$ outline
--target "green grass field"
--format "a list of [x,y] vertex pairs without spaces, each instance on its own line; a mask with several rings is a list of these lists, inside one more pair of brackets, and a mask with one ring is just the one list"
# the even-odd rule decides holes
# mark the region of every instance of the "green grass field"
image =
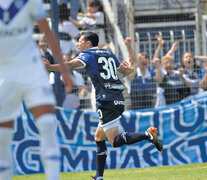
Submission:
[[[109,170],[105,170],[104,176],[104,180],[207,180],[207,163],[202,163],[200,164],[194,164],[178,166],[174,166],[154,167],[145,168],[129,169]],[[62,173],[61,176],[61,180],[91,180],[90,176],[95,174],[95,171],[90,171],[92,172],[86,171],[88,172],[80,172]],[[14,176],[12,180],[44,180],[45,176],[42,174],[37,174],[35,175]]]

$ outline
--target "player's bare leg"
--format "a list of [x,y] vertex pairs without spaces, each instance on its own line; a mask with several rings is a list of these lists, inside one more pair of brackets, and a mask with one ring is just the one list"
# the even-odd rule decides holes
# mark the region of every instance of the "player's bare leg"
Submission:
[[5,180],[11,180],[12,174],[12,169],[13,171],[12,164],[11,146],[13,134],[13,122],[14,121],[10,120],[6,122],[1,122],[0,125],[0,179]]
[[[157,128],[153,127],[148,128],[147,131],[143,132],[133,133],[135,132],[124,132],[120,134],[118,126],[117,126],[110,129],[109,129],[104,133],[103,129],[100,127],[98,127],[96,133],[95,138],[101,142],[106,138],[104,137],[106,136],[113,147],[119,147],[125,145],[133,144],[139,142],[143,140],[147,140],[155,145],[156,148],[160,151],[162,151],[163,148],[162,143],[159,139],[157,135]],[[97,176],[97,175],[91,180],[103,180],[103,176]],[[104,160],[104,166],[102,166],[102,172],[104,171],[105,161],[107,160]],[[103,135],[105,134],[105,136]],[[104,142],[105,144],[105,141]],[[98,160],[98,157],[97,158]]]
[[106,131],[105,133],[109,141],[112,146],[113,148],[114,146],[114,140],[120,133],[119,132],[119,128],[117,127],[113,127],[115,128],[112,128]]
[[102,127],[98,126],[95,133],[95,141],[105,141],[106,137],[105,133],[104,132]]
[[35,107],[30,109],[37,121],[37,126],[40,134],[40,138],[41,156],[43,163],[47,180],[57,180],[59,179],[60,167],[60,153],[59,144],[56,135],[56,123],[55,110],[53,105],[43,105],[41,106]]
[[110,142],[113,147],[119,147],[124,145],[133,144],[143,140],[148,140],[148,136],[146,136],[145,132],[140,132],[136,133],[132,132],[125,132],[119,133],[119,131],[118,127],[115,127],[110,129],[105,132],[107,137],[108,138]]

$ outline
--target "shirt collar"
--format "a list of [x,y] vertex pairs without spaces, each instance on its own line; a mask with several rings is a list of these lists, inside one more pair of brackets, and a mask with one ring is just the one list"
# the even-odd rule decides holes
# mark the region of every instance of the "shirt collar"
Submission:
[[97,46],[93,47],[89,49],[99,49],[99,47]]

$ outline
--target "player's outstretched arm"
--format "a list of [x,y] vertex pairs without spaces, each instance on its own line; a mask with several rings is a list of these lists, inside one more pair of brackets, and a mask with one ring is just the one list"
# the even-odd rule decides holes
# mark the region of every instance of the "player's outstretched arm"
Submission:
[[[64,63],[68,70],[74,69],[77,68],[83,67],[83,65],[79,60],[75,59],[74,59],[70,61],[65,61]],[[43,58],[44,63],[47,70],[50,71],[60,71],[60,64],[50,64],[50,63],[47,59]]]
[[118,72],[126,76],[134,72],[135,70],[136,69],[132,66],[131,62],[131,58],[129,58],[128,62],[124,61],[122,62],[120,66],[117,70]]
[[62,57],[60,48],[57,40],[54,34],[51,30],[48,24],[46,19],[44,18],[37,21],[37,22],[39,26],[43,33],[45,33],[46,38],[51,49],[60,66],[61,67],[59,67],[64,81],[65,87],[66,92],[69,93],[72,91],[73,87],[73,82],[69,73],[67,69],[64,65],[64,63]]

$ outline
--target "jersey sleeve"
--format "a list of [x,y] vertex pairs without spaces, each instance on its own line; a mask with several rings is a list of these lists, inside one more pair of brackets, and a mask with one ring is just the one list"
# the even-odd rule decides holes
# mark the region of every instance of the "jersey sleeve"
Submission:
[[85,68],[89,63],[90,65],[90,62],[92,58],[90,58],[90,55],[86,53],[81,53],[74,59],[78,59],[83,65]]
[[44,8],[42,0],[31,0],[30,5],[31,18],[36,20],[41,19],[46,17],[46,12]]

